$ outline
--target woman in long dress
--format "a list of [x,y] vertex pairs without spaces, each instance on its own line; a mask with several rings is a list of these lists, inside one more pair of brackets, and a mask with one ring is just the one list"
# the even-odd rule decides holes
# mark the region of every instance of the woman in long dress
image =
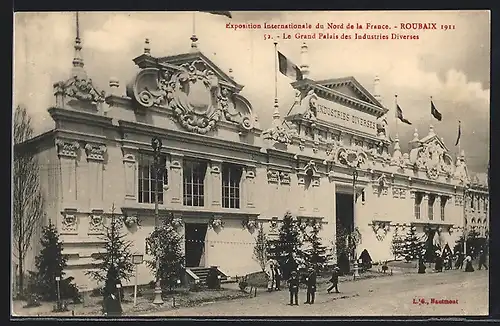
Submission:
[[474,269],[472,265],[472,259],[470,255],[467,255],[467,256],[464,261],[465,263],[465,272],[474,272]]
[[273,288],[274,280],[274,265],[272,260],[268,260],[268,261],[265,268],[265,272],[267,279],[267,288],[268,292],[271,292]]

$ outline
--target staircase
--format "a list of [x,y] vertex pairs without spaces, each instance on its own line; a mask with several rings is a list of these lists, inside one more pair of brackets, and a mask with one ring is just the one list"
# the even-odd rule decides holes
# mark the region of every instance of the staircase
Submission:
[[[192,274],[194,274],[198,279],[199,285],[204,286],[206,285],[206,281],[210,270],[210,267],[189,267],[191,268],[186,268],[186,273],[189,279],[190,278],[192,282],[193,280]],[[229,277],[217,268],[218,274],[220,277],[221,283],[223,283],[229,281],[230,277]]]

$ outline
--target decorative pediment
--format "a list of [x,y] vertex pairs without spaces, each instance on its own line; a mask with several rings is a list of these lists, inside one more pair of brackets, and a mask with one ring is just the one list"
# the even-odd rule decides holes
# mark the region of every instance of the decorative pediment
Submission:
[[193,53],[187,53],[173,56],[161,57],[157,58],[159,64],[162,65],[163,64],[179,66],[190,64],[195,61],[202,62],[209,70],[213,71],[216,76],[220,81],[221,85],[231,88],[235,93],[237,93],[242,90],[244,86],[239,84],[231,77],[218,67],[217,65],[201,52],[195,52]]
[[444,173],[448,177],[453,176],[454,170],[453,158],[448,154],[448,151],[441,140],[437,136],[433,136],[421,142],[421,146],[412,150],[410,153],[410,161],[415,170],[425,170],[429,179],[434,180],[438,178],[440,174]]
[[198,53],[199,57],[186,56],[179,60],[175,60],[175,65],[160,62],[167,59],[159,59],[158,67],[149,67],[141,70],[136,76],[134,81],[127,86],[127,95],[134,99],[138,106],[142,108],[148,108],[154,106],[172,109],[173,117],[184,129],[201,134],[205,134],[215,129],[219,121],[224,121],[235,124],[243,131],[252,130],[256,124],[256,118],[253,113],[250,103],[238,93],[242,88],[213,64],[210,60]]
[[360,100],[376,106],[382,107],[381,103],[353,77],[351,76],[341,78],[319,81],[316,83],[340,92],[346,95]]

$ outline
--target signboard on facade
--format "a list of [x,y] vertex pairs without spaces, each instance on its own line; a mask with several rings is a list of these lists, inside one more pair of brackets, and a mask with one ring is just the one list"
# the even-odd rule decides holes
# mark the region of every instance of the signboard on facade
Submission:
[[317,109],[318,119],[328,122],[344,126],[348,128],[368,133],[373,135],[377,135],[376,117],[366,113],[347,107],[335,102],[318,97],[317,100]]

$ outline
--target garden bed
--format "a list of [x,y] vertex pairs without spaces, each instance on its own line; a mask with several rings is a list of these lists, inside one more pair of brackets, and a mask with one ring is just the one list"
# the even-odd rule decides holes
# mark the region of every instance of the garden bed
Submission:
[[[211,290],[205,289],[195,292],[180,288],[169,294],[163,295],[164,304],[159,307],[153,304],[154,289],[143,289],[140,296],[137,297],[137,306],[133,305],[133,294],[126,293],[122,303],[123,315],[135,315],[138,313],[144,313],[174,309],[173,303],[175,299],[175,307],[189,307],[198,305],[205,302],[211,302],[235,299],[249,297],[249,294],[235,289],[222,288],[218,290]],[[87,296],[85,303],[75,304],[68,304],[69,311],[59,313],[51,312],[55,302],[42,302],[41,307],[23,308],[26,302],[15,302],[13,307],[14,315],[19,316],[76,316],[91,315],[98,316],[102,315],[102,297]]]

